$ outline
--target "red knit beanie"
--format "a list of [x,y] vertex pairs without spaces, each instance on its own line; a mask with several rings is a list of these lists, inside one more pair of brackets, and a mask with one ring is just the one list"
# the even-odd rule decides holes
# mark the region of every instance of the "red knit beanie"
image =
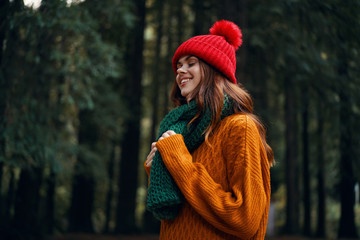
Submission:
[[236,60],[235,51],[242,45],[242,33],[238,26],[232,22],[224,20],[221,20],[216,22],[210,29],[210,35],[201,35],[193,37],[181,44],[175,53],[172,62],[175,73],[177,69],[177,62],[182,56],[191,55],[195,56],[199,58],[215,68],[226,76],[231,82],[236,83],[235,73],[236,67]]

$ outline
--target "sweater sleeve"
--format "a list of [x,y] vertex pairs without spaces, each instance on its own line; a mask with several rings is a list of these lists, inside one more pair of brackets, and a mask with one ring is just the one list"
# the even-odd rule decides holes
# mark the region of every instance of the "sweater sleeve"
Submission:
[[151,166],[147,166],[146,164],[146,160],[144,163],[144,168],[149,178],[150,174]]
[[222,143],[222,152],[227,165],[227,175],[230,187],[230,191],[225,191],[222,186],[214,181],[202,164],[193,162],[192,157],[184,143],[182,135],[179,134],[168,137],[158,142],[157,146],[162,156],[164,163],[184,195],[189,204],[205,219],[215,227],[227,233],[246,239],[252,238],[258,230],[270,197],[269,186],[269,166],[264,151],[258,131],[255,125],[247,116],[238,121],[226,129]]
[[150,167],[146,165],[146,160],[144,163],[144,168],[147,174],[148,178],[148,186],[149,188],[150,180],[150,175],[151,165]]

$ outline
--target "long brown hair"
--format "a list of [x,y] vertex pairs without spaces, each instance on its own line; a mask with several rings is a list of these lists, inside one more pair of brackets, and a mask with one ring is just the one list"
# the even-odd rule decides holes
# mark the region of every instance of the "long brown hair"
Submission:
[[[195,117],[190,122],[190,124],[199,118],[204,110],[205,105],[210,108],[212,115],[211,122],[205,131],[205,142],[208,142],[208,138],[215,128],[220,120],[223,107],[224,94],[227,94],[232,100],[234,113],[240,113],[245,114],[251,118],[256,125],[261,137],[262,143],[266,151],[268,160],[271,166],[274,162],[274,156],[271,147],[267,144],[266,137],[266,131],[263,125],[257,116],[253,112],[253,102],[250,96],[243,87],[229,81],[225,76],[215,69],[199,59],[199,62],[202,75],[198,85],[191,94],[190,99],[195,99],[199,110]],[[171,93],[171,100],[175,103],[176,107],[187,103],[186,98],[182,96],[175,79]]]

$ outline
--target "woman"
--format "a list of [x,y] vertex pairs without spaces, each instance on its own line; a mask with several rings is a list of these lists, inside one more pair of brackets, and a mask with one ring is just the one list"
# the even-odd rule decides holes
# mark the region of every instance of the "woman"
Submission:
[[176,76],[171,95],[173,102],[178,106],[168,114],[161,123],[158,141],[153,143],[145,164],[145,168],[150,177],[147,206],[161,222],[160,239],[264,239],[266,230],[270,198],[270,179],[269,168],[274,160],[272,151],[266,142],[264,128],[252,111],[253,105],[249,94],[236,84],[235,72],[236,62],[235,52],[242,43],[240,29],[232,22],[222,20],[214,23],[209,35],[196,36],[183,43],[177,50],[173,58],[173,66]]

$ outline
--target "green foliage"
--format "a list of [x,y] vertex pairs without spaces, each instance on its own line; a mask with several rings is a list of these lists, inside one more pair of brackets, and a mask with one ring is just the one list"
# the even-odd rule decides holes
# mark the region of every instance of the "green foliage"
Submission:
[[[3,8],[1,14],[5,20],[0,27],[0,31],[5,34],[2,50],[0,81],[0,161],[8,168],[15,167],[16,171],[26,166],[37,167],[46,167],[45,177],[49,176],[49,169],[59,173],[57,193],[57,218],[66,218],[70,196],[70,181],[74,163],[80,154],[85,161],[78,171],[82,174],[93,173],[101,189],[96,197],[97,214],[101,215],[101,209],[107,187],[103,187],[108,179],[105,168],[113,144],[117,144],[121,138],[123,120],[130,116],[124,97],[128,91],[125,84],[129,69],[124,66],[131,56],[123,56],[133,38],[130,30],[137,27],[137,20],[132,11],[135,7],[134,0],[87,0],[77,4],[67,5],[66,1],[58,0],[53,1],[43,0],[39,9],[33,9],[22,6],[20,1],[10,1],[10,8]],[[274,150],[277,163],[272,170],[272,186],[279,211],[285,211],[285,132],[284,89],[285,81],[290,81],[292,87],[299,97],[295,110],[300,132],[300,116],[303,106],[301,99],[304,87],[309,88],[309,123],[311,188],[314,194],[312,211],[316,210],[316,178],[318,149],[316,144],[319,102],[323,108],[324,120],[325,170],[329,228],[334,229],[329,233],[334,236],[339,216],[339,186],[340,133],[345,129],[351,129],[351,149],[354,154],[352,161],[355,177],[360,182],[360,135],[355,133],[360,132],[360,71],[358,65],[360,61],[360,14],[360,3],[354,0],[346,1],[254,0],[241,2],[247,23],[243,25],[244,45],[240,50],[245,52],[244,78],[240,80],[254,97],[255,109],[268,127],[270,144]],[[147,1],[147,29],[145,37],[143,96],[143,111],[142,156],[146,156],[148,149],[147,131],[150,127],[153,79],[154,64],[160,65],[155,75],[163,82],[171,82],[173,77],[170,63],[174,48],[195,31],[205,35],[221,4],[211,0],[197,1]],[[161,40],[160,62],[154,62],[156,33],[155,29],[158,24],[159,3],[164,4],[163,36]],[[80,126],[89,122],[93,125],[97,140],[91,144],[79,144],[78,138]],[[343,106],[349,109],[348,127],[338,117]],[[169,85],[160,88],[160,103],[167,103],[165,98]],[[82,110],[90,113],[88,119],[80,121],[79,114]],[[298,137],[298,166],[302,157],[300,136]],[[225,1],[236,7],[239,1]],[[341,98],[341,93],[347,97],[345,105]],[[346,72],[340,74],[338,70],[345,66]],[[281,227],[284,219],[280,219],[276,226]],[[285,213],[277,213],[282,218]]]
[[101,35],[97,32],[98,24],[90,15],[87,10],[78,5],[67,6],[65,1],[47,1],[42,3],[41,7],[37,10],[27,8],[15,13],[13,18],[9,19],[9,28],[6,49],[7,58],[3,66],[8,87],[5,100],[7,104],[6,115],[6,128],[3,133],[6,140],[6,156],[2,156],[2,161],[18,166],[26,164],[53,164],[76,153],[76,129],[78,124],[77,113],[84,109],[95,110],[98,124],[112,137],[120,131],[119,119],[122,113],[120,98],[112,86],[114,79],[119,78],[121,69],[118,62],[121,56],[118,49],[115,45],[103,42]]
[[[318,168],[316,162],[319,151],[316,144],[318,137],[317,132],[318,104],[322,104],[325,123],[324,128],[325,134],[324,138],[326,190],[327,197],[339,202],[339,191],[338,186],[340,178],[339,166],[340,152],[340,134],[344,129],[349,128],[339,117],[341,109],[345,107],[351,109],[347,120],[353,133],[358,132],[359,128],[360,76],[356,62],[360,62],[359,50],[360,21],[359,16],[360,4],[356,1],[343,2],[335,0],[329,1],[260,1],[249,2],[248,42],[249,53],[247,60],[250,77],[245,84],[254,95],[256,107],[261,110],[264,106],[261,101],[261,90],[267,85],[268,112],[261,112],[265,119],[269,119],[271,145],[274,149],[278,163],[272,171],[273,190],[281,191],[282,184],[287,184],[284,172],[285,155],[284,130],[284,81],[291,81],[291,86],[298,95],[296,110],[297,117],[301,114],[303,106],[302,100],[304,87],[309,88],[309,111],[311,112],[309,121],[310,147],[310,181],[316,182],[316,172]],[[359,181],[359,157],[360,141],[359,134],[351,134],[351,142],[348,147],[354,154],[352,158],[353,171]],[[301,167],[302,152],[298,150],[297,163]],[[340,94],[347,96],[347,103],[341,100]],[[347,74],[342,74],[338,71],[345,66]],[[301,122],[299,116],[296,121],[299,126]],[[300,138],[297,149],[301,149]],[[264,79],[256,80],[259,76]]]

